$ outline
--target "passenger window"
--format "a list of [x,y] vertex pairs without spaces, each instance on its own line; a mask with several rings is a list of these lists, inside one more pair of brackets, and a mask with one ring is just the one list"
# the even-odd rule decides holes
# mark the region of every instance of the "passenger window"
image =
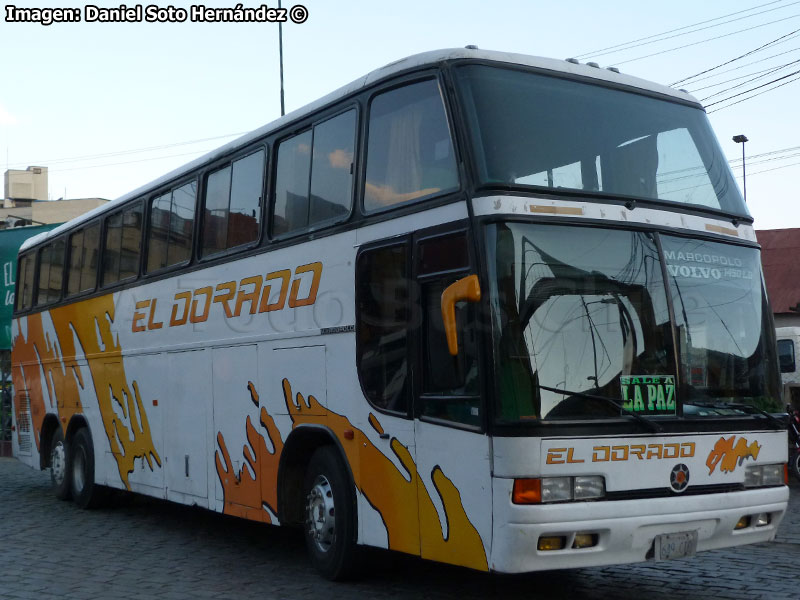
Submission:
[[63,239],[55,242],[51,245],[49,285],[48,302],[56,302],[61,299],[65,253],[65,243]]
[[351,110],[343,114],[316,125],[313,131],[313,144],[309,217],[309,225],[314,226],[321,223],[338,220],[349,213],[351,203],[355,145],[356,111]]
[[136,277],[139,269],[139,260],[142,235],[142,202],[137,202],[136,204],[112,215],[106,221],[106,230],[103,267],[102,285],[105,286],[120,281]]
[[408,335],[410,327],[408,253],[408,243],[363,251],[359,256],[357,266],[357,333],[359,374],[364,392],[371,403],[382,409],[403,413],[407,413],[409,396]]
[[265,154],[262,149],[209,175],[205,194],[202,256],[207,256],[256,241],[259,235]]
[[19,281],[18,292],[16,299],[16,306],[17,310],[25,310],[31,308],[33,285],[34,263],[34,255],[30,254],[26,254],[20,258],[18,268],[18,274],[17,276]]
[[274,236],[280,236],[290,232],[305,228],[308,222],[308,189],[311,159],[311,150],[312,134],[310,130],[280,143],[278,148],[274,214],[272,222],[272,232]]
[[94,289],[96,283],[99,247],[99,236],[100,226],[98,222],[88,227],[70,235],[70,260],[67,275],[67,295],[71,296]]
[[278,148],[275,203],[272,230],[273,235],[280,236],[340,220],[350,213],[354,164],[356,121],[356,110],[349,111],[317,124],[310,130],[283,141]]
[[150,206],[150,226],[148,236],[148,243],[146,272],[151,272],[173,265],[188,262],[191,256],[192,238],[194,223],[196,190],[197,186],[196,182],[190,182],[153,200]]
[[376,96],[371,102],[368,135],[364,205],[366,211],[375,211],[452,191],[458,188],[458,172],[443,101],[436,80],[428,80],[392,90]]
[[36,299],[36,307],[42,306],[48,302],[49,292],[50,259],[51,253],[51,246],[49,245],[40,249],[39,253],[38,274],[38,287]]

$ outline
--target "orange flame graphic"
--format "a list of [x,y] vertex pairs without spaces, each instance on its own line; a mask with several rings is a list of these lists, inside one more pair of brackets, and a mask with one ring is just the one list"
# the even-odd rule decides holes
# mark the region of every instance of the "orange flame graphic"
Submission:
[[719,464],[721,472],[733,472],[738,464],[740,467],[746,459],[751,458],[756,461],[761,447],[756,440],[748,445],[746,438],[740,437],[736,442],[736,436],[732,436],[727,439],[723,437],[718,440],[707,459],[706,464],[711,475]]
[[[391,440],[391,450],[404,469],[399,468],[371,442],[365,433],[351,424],[348,418],[323,407],[313,395],[294,394],[288,379],[282,381],[284,400],[295,427],[304,424],[324,424],[341,440],[352,470],[356,486],[380,514],[387,531],[390,549],[421,555],[425,558],[487,570],[488,566],[485,550],[480,535],[470,521],[463,506],[460,492],[437,465],[431,474],[433,486],[443,505],[449,533],[444,534],[440,519],[431,497],[431,491],[419,481],[420,476],[410,452],[396,439]],[[242,485],[248,489],[247,505],[254,506],[253,501],[261,491],[264,495],[264,501],[274,513],[278,462],[283,443],[266,410],[261,408],[261,423],[276,451],[268,452],[262,435],[252,427],[249,416],[246,423],[249,445],[262,451],[254,460],[248,446],[244,447],[244,455],[257,477],[254,482],[245,466],[235,474],[221,432],[217,438],[223,461],[217,456],[217,471],[225,491],[225,513],[241,516],[253,515],[245,507],[232,505],[242,492]],[[370,414],[369,422],[378,432],[383,430],[374,415]],[[353,442],[345,442],[344,429],[352,430],[355,434]],[[417,528],[409,525],[418,522],[425,534],[422,546]],[[250,381],[248,387],[255,403],[258,396]],[[257,468],[262,456],[270,458]],[[268,520],[263,515],[258,520]]]

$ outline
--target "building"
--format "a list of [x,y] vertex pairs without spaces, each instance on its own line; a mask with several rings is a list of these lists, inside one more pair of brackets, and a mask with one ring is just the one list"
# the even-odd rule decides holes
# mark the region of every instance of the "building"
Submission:
[[800,327],[800,228],[787,229],[763,230],[756,232],[757,239],[762,248],[762,261],[767,290],[773,311],[776,327]]
[[20,202],[39,200],[48,200],[48,171],[47,167],[35,166],[30,166],[24,170],[9,169],[4,173],[4,198],[10,200]]
[[85,213],[109,201],[101,198],[60,199],[53,201],[48,201],[48,168],[39,166],[31,166],[24,170],[7,169],[4,176],[4,197],[0,211],[0,229],[30,225],[62,223]]

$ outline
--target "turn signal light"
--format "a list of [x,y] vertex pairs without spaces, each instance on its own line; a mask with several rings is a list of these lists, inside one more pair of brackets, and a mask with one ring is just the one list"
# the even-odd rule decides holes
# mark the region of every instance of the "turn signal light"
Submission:
[[563,549],[566,543],[566,538],[563,536],[543,536],[538,539],[537,549],[540,551],[550,551]]
[[541,479],[515,479],[513,488],[512,499],[514,504],[536,504],[541,503],[542,498],[541,493]]

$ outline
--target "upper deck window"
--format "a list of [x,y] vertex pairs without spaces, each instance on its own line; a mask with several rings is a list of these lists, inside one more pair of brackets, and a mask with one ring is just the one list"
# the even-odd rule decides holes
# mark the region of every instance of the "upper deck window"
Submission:
[[261,149],[209,175],[207,182],[204,202],[202,248],[203,256],[213,255],[222,251],[254,242],[258,239],[260,230],[265,151]]
[[95,223],[70,235],[70,255],[67,273],[67,296],[71,296],[94,289],[96,283],[99,249],[99,241],[100,223]]
[[369,212],[376,211],[453,191],[458,188],[458,170],[443,100],[436,80],[427,80],[391,90],[375,97],[371,102],[370,110],[364,194],[364,209]]
[[510,69],[470,65],[459,68],[457,72],[480,182],[485,185],[532,187],[553,190],[576,190],[589,194],[671,202],[714,209],[737,215],[748,215],[747,209],[703,111],[691,106],[601,86]]
[[139,274],[139,260],[142,236],[142,201],[138,202],[110,216],[106,221],[106,228],[105,245],[103,253],[103,270],[102,285],[108,285],[115,282],[133,278]]
[[345,219],[350,211],[355,147],[356,111],[351,110],[317,124],[312,129],[282,141],[278,148],[278,152],[273,219],[273,235],[280,236]]
[[195,202],[197,184],[193,181],[153,199],[150,208],[150,224],[148,236],[147,264],[146,269],[148,273],[165,267],[187,262],[191,257],[192,235],[194,226]]

